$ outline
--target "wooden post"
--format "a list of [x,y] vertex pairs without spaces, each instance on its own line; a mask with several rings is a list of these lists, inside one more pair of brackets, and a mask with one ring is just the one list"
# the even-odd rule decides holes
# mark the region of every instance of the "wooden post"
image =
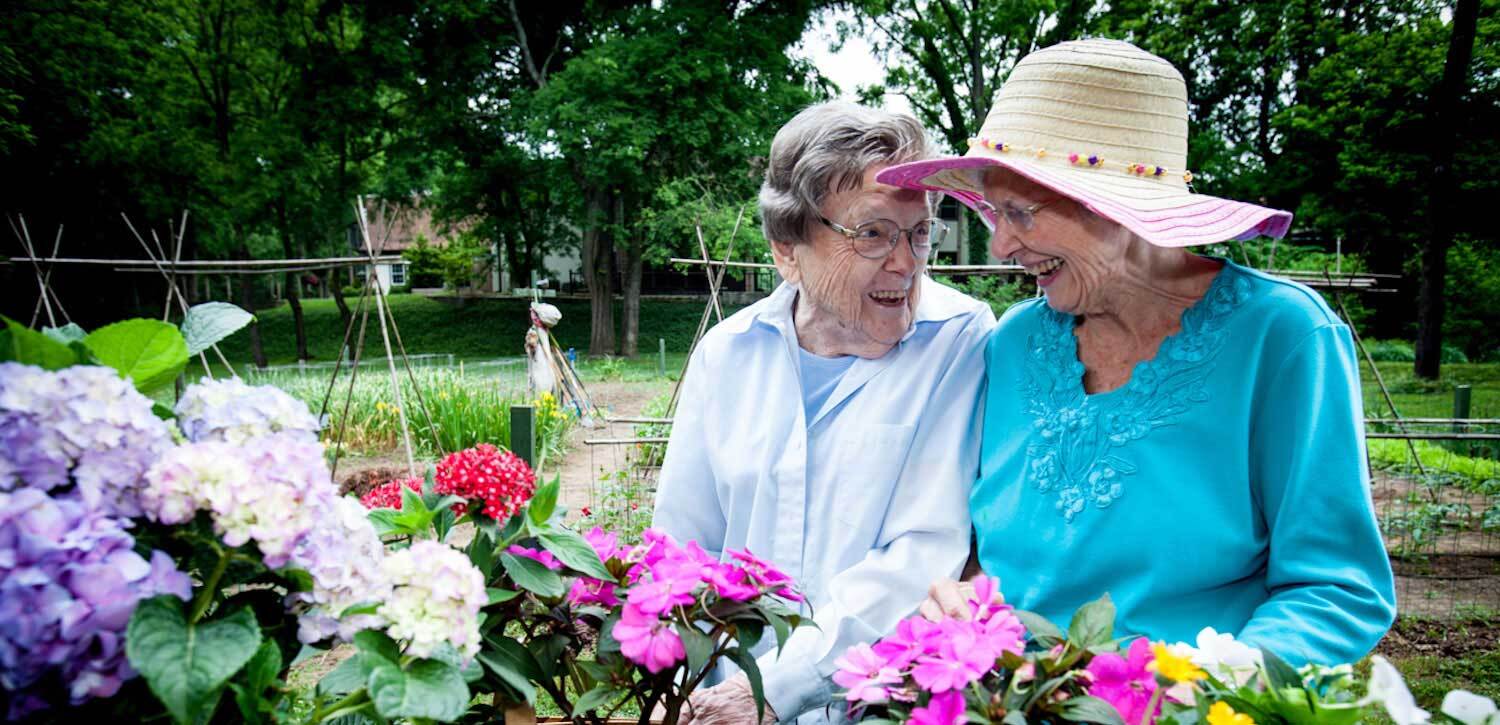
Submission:
[[[1471,385],[1455,385],[1454,390],[1453,419],[1466,419],[1470,417],[1471,407]],[[1464,426],[1456,423],[1454,427],[1454,432],[1460,432]]]
[[535,446],[534,407],[529,405],[512,405],[510,411],[510,448],[512,452],[523,460],[535,470],[537,464],[535,453]]
[[665,342],[664,338],[659,338],[658,377],[666,377]]

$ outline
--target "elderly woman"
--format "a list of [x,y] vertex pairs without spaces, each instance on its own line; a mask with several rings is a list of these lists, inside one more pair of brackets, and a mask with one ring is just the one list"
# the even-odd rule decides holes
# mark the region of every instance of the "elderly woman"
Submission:
[[[1168,62],[1121,41],[1091,40],[1060,44],[1031,54],[1016,65],[967,155],[888,168],[877,180],[915,189],[948,191],[983,212],[993,224],[992,254],[1023,264],[1045,295],[1007,310],[989,343],[981,474],[969,499],[982,568],[1000,578],[1010,603],[1065,624],[1078,607],[1108,591],[1118,610],[1117,632],[1181,642],[1208,625],[1298,663],[1357,661],[1377,643],[1394,619],[1392,572],[1376,526],[1365,462],[1360,385],[1350,329],[1308,288],[1221,259],[1191,254],[1185,247],[1286,232],[1291,214],[1192,193],[1186,162],[1188,121],[1184,80]],[[952,582],[936,585],[924,610],[966,615]]]
[[[925,133],[916,120],[841,102],[808,107],[783,127],[774,138],[760,199],[763,230],[784,283],[774,293],[722,322],[706,335],[691,356],[659,484],[653,525],[681,540],[695,540],[711,553],[746,548],[796,577],[819,626],[796,629],[778,657],[770,641],[760,644],[758,662],[770,711],[782,721],[822,719],[832,694],[833,663],[851,644],[875,639],[917,609],[934,574],[958,575],[969,553],[970,525],[966,500],[978,471],[979,427],[977,413],[983,381],[983,347],[995,319],[987,306],[927,278],[926,261],[947,230],[932,215],[928,194],[875,182],[875,175],[891,165],[931,156]],[[743,674],[694,696],[688,717],[702,722],[754,722],[756,708]]]

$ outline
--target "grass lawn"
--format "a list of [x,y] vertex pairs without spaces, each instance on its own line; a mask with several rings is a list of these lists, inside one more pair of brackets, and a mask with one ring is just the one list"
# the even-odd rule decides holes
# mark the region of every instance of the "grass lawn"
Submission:
[[[464,359],[522,356],[529,322],[527,301],[517,299],[470,299],[459,305],[452,301],[407,294],[389,296],[389,306],[408,354],[449,353]],[[704,301],[642,300],[639,335],[641,356],[656,356],[659,339],[665,339],[668,352],[685,352],[691,344],[704,308]],[[337,307],[331,298],[302,301],[310,353],[315,360],[334,360],[344,335]],[[295,363],[295,336],[290,306],[285,304],[257,311],[265,353],[271,365]],[[590,309],[588,300],[548,300],[562,311],[563,319],[553,331],[563,348],[577,348],[581,357],[589,347]],[[250,361],[249,332],[242,329],[220,345],[232,363]],[[365,356],[383,354],[382,341],[372,308],[370,324],[365,334]],[[623,313],[617,303],[616,323],[623,322]],[[353,310],[359,299],[351,296],[347,301]],[[725,308],[726,316],[738,308]]]
[[[1420,380],[1415,377],[1412,364],[1404,362],[1378,362],[1379,371],[1401,416],[1408,418],[1447,418],[1453,415],[1454,386],[1467,384],[1471,387],[1471,401],[1470,418],[1500,418],[1500,363],[1467,363],[1442,365],[1442,378],[1437,381]],[[1361,362],[1361,375],[1364,385],[1365,410],[1368,417],[1391,418],[1390,411],[1367,363]]]

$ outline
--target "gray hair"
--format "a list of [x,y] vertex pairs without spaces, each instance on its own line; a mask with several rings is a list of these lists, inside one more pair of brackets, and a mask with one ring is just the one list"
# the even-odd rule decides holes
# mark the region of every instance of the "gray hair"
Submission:
[[875,164],[886,165],[931,157],[934,152],[922,126],[915,118],[845,102],[825,102],[805,108],[779,130],[771,144],[770,156],[759,198],[763,233],[768,241],[805,242],[809,223],[816,218],[825,199],[831,194],[858,188],[866,171]]

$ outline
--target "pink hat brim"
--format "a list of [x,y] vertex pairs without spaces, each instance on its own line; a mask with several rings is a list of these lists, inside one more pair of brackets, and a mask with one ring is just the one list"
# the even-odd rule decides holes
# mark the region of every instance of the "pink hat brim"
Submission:
[[[1021,160],[972,155],[911,162],[883,169],[876,177],[877,182],[899,187],[947,193],[978,212],[992,228],[997,221],[981,209],[982,194],[977,191],[930,183],[931,177],[945,171],[975,170],[995,166],[1009,169],[1032,181],[1078,202],[1097,214],[1118,223],[1152,244],[1164,247],[1184,247],[1266,236],[1280,238],[1288,232],[1293,216],[1290,212],[1190,192],[1184,189],[1169,207],[1136,208],[1122,195],[1104,193],[1081,182],[1099,176],[1104,171],[1053,166]],[[1152,180],[1140,179],[1141,184],[1155,184]]]

